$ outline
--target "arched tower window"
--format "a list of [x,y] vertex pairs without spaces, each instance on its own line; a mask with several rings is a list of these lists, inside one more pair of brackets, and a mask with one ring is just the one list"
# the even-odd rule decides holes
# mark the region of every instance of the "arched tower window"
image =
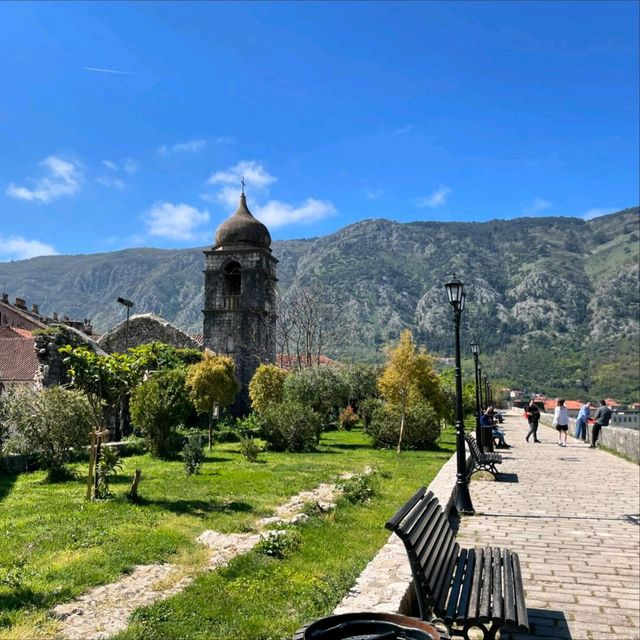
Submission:
[[239,296],[241,293],[241,279],[240,264],[237,262],[233,261],[226,265],[224,272],[224,291],[226,296]]

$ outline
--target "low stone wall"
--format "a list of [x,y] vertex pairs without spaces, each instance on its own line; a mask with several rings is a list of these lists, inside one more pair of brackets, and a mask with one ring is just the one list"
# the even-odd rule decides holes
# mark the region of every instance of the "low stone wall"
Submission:
[[[636,463],[640,463],[640,430],[610,426],[606,426],[601,429],[600,436],[598,442],[607,448],[623,455]],[[540,422],[546,426],[553,427],[553,415],[542,413]],[[575,437],[575,418],[569,418],[569,434]],[[587,428],[587,436],[589,440],[591,439],[592,425],[588,423]]]

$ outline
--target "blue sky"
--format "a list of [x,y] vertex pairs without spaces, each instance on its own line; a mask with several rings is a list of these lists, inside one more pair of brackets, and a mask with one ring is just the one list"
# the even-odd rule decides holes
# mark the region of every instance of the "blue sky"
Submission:
[[459,221],[539,215],[593,216],[638,204],[638,57],[638,2],[467,2],[101,3],[0,2],[0,261],[49,253],[90,253],[136,246],[181,247],[210,245],[215,229],[236,207],[240,174],[245,176],[250,209],[269,226],[274,238],[312,237],[366,218]]

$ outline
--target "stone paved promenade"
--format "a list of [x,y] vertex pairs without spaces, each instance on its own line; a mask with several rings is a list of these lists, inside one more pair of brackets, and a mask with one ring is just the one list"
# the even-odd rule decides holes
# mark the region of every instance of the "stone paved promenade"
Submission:
[[513,410],[503,425],[507,440],[514,448],[503,453],[502,471],[508,475],[508,481],[471,481],[471,495],[477,515],[462,519],[458,536],[461,546],[507,546],[520,554],[529,617],[536,638],[562,638],[574,640],[637,640],[640,636],[640,474],[638,466],[604,451],[593,449],[569,436],[567,448],[558,447],[555,430],[541,425],[539,429],[541,444],[525,443],[527,428],[521,413]]

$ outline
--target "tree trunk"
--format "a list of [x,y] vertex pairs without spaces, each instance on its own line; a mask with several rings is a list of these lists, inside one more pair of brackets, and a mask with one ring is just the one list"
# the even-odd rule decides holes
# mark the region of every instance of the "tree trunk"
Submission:
[[213,405],[212,407],[209,415],[208,436],[208,447],[211,452],[212,449],[212,442],[213,420]]
[[400,430],[398,443],[397,448],[398,455],[401,451],[401,445],[403,437],[404,428],[405,422],[406,407],[406,403],[404,401],[402,405],[401,417]]

